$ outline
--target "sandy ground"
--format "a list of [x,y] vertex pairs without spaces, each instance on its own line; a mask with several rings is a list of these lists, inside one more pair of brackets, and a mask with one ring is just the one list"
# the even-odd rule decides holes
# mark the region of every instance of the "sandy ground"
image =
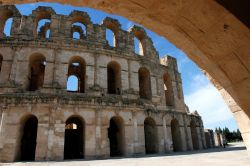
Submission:
[[187,152],[173,153],[161,155],[150,155],[134,158],[115,158],[104,160],[93,160],[89,161],[83,160],[65,161],[61,162],[26,162],[4,163],[0,163],[0,166],[59,166],[250,166],[250,154],[246,150],[243,143],[235,143],[230,145],[226,148],[217,148],[206,150]]

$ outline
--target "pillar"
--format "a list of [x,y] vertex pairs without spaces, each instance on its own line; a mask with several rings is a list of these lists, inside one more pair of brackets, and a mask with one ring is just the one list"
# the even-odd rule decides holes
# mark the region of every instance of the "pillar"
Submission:
[[249,157],[250,155],[250,119],[248,115],[245,112],[235,101],[226,90],[222,89],[221,88],[220,92],[225,100],[238,124],[242,137],[248,152]]

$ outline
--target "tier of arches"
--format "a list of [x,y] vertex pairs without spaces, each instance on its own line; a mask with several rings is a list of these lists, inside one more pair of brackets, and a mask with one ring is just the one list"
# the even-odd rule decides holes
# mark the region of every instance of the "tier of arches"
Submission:
[[[132,43],[122,40],[129,40],[121,36],[124,35],[132,35],[133,41],[133,49],[135,54],[139,55],[143,55],[147,54],[147,49],[150,49],[152,54],[153,44],[149,45],[151,41],[147,35],[144,29],[135,25],[129,29],[127,33],[121,29],[121,25],[117,20],[107,17],[101,23],[100,28],[104,27],[105,31],[103,35],[105,39],[106,44],[112,47],[118,47],[116,48],[124,47],[124,43]],[[50,7],[39,6],[37,9],[33,10],[31,15],[27,17],[33,20],[31,26],[25,31],[30,30],[29,36],[37,37],[47,39],[53,38],[56,34],[58,30],[53,29],[55,21],[57,23],[58,21],[55,16],[57,15],[54,10]],[[67,18],[68,23],[64,28],[69,31],[64,31],[64,36],[68,39],[70,38],[74,40],[84,40],[93,39],[95,30],[94,25],[91,21],[90,17],[86,12],[80,11],[72,11]],[[20,30],[13,29],[18,27],[22,28],[22,26],[18,26],[24,21],[18,9],[14,6],[5,6],[1,8],[0,17],[2,21],[0,23],[0,37],[7,37],[19,33]],[[156,52],[153,53],[157,54]]]
[[[69,59],[68,63],[67,82],[67,87],[66,87],[69,92],[73,92],[84,93],[86,90],[86,63],[85,59],[79,56],[74,56]],[[39,53],[34,53],[29,57],[28,62],[29,69],[28,70],[28,84],[26,89],[29,91],[34,91],[38,90],[42,88],[44,84],[44,79],[47,62],[46,58],[43,54]],[[121,66],[118,61],[112,60],[107,65],[107,93],[111,94],[122,95],[122,71]],[[146,67],[141,66],[138,71],[139,94],[140,98],[150,100],[152,99],[151,76],[150,70]],[[174,106],[174,99],[172,83],[171,76],[167,73],[165,73],[162,78],[163,79],[165,96],[166,101],[166,105],[170,106]],[[0,53],[0,70],[1,72],[3,62],[4,60],[2,55]]]
[[[85,157],[85,141],[87,132],[86,131],[86,126],[84,118],[79,115],[72,115],[66,119],[64,131],[65,131],[64,138],[64,159],[81,159]],[[18,127],[19,135],[17,141],[17,150],[15,158],[16,161],[34,161],[36,157],[36,151],[37,139],[38,135],[39,121],[35,115],[31,114],[21,118],[19,129]],[[109,147],[110,157],[125,156],[126,154],[126,139],[125,124],[123,118],[119,116],[114,116],[110,118],[107,130],[107,138],[109,143]],[[159,144],[158,133],[157,125],[155,120],[151,117],[146,117],[144,121],[144,136],[145,154],[151,154],[158,153]],[[183,136],[180,131],[180,126],[178,120],[174,118],[172,119],[170,124],[171,128],[171,136],[173,147],[173,152],[183,151],[183,143],[182,138]],[[193,150],[199,149],[198,133],[193,131],[198,126],[194,126],[195,122],[193,119],[190,124],[193,146]]]

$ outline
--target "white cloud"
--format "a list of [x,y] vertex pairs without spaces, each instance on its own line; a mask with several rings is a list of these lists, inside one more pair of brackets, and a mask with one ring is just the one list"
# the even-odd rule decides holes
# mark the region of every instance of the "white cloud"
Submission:
[[185,99],[186,103],[189,107],[190,111],[192,112],[195,110],[199,111],[198,112],[202,117],[205,129],[206,128],[211,128],[213,129],[218,126],[223,127],[231,123],[233,127],[230,127],[234,129],[238,127],[235,126],[235,122],[231,113],[228,107],[225,103],[222,97],[219,92],[207,79],[204,75],[198,74],[200,75],[194,75],[193,80],[192,90],[190,94],[185,95]]

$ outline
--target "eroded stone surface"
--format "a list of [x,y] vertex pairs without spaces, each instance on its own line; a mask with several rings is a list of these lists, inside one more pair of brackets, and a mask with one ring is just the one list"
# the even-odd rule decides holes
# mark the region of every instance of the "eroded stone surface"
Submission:
[[[42,0],[48,2],[56,2],[78,6],[84,6],[93,8],[107,12],[117,14],[143,25],[153,31],[165,37],[186,53],[188,57],[192,59],[203,71],[209,74],[212,81],[219,90],[228,92],[223,94],[224,99],[233,98],[235,105],[232,107],[237,107],[245,113],[249,121],[250,111],[250,85],[249,69],[250,63],[250,51],[249,47],[250,39],[250,32],[248,28],[228,11],[215,1],[208,0],[200,1],[196,0],[188,1],[182,0],[178,1],[172,0],[162,0],[158,1],[150,0],[139,0],[135,1],[119,0],[120,1],[108,0],[103,1],[95,0],[86,0],[82,1],[74,0],[69,1],[63,0]],[[36,0],[26,0],[22,1],[12,0],[1,0],[2,4],[28,3],[39,2]],[[249,130],[243,134],[249,135],[244,140],[249,143],[250,126],[244,126]],[[240,124],[242,121],[236,121]],[[230,107],[231,110],[235,109]]]
[[[57,160],[87,158],[85,159],[107,158],[111,156],[134,156],[147,153],[165,153],[175,151],[197,150],[206,148],[205,136],[201,118],[197,113],[189,113],[188,109],[184,102],[181,77],[178,71],[176,59],[169,56],[160,59],[150,39],[143,28],[136,26],[132,27],[128,32],[120,29],[119,21],[107,17],[100,26],[92,23],[87,13],[74,10],[69,16],[55,14],[52,8],[44,7],[39,7],[28,16],[21,16],[14,6],[0,6],[0,16],[4,21],[13,16],[13,23],[11,29],[11,35],[7,36],[2,32],[0,38],[0,53],[2,58],[0,80],[1,125],[0,136],[0,161],[36,160]],[[67,79],[73,75],[78,78],[78,86],[76,91],[66,91]],[[115,47],[110,46],[105,37],[106,27],[114,31]],[[141,55],[135,54],[133,40],[135,36],[141,42]],[[51,21],[37,30],[37,25],[41,19],[48,19]],[[73,24],[79,22],[86,26],[86,32]],[[74,39],[72,35],[75,31],[81,34],[79,39]],[[50,30],[49,37],[45,34]]]

